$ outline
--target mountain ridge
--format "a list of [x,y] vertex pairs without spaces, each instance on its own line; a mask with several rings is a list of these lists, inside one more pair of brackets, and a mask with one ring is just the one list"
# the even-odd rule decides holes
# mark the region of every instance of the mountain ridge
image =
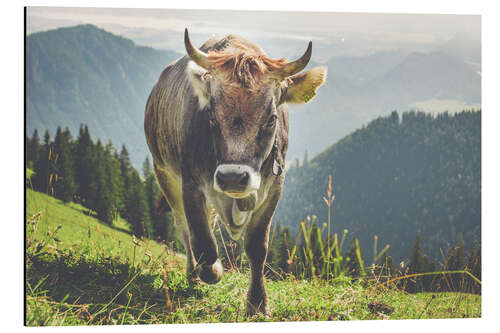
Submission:
[[[164,68],[182,54],[137,45],[129,39],[115,35],[92,25],[79,26],[33,33],[27,36],[26,60],[27,96],[26,101],[27,135],[31,134],[36,127],[40,132],[48,128],[53,135],[58,125],[68,126],[72,133],[77,133],[80,123],[88,124],[95,136],[103,141],[112,140],[115,146],[127,145],[134,165],[139,168],[148,152],[142,127],[144,108],[149,93]],[[393,110],[410,110],[423,101],[438,100],[458,101],[465,105],[480,104],[481,86],[477,68],[444,51],[438,49],[429,53],[421,53],[401,51],[384,51],[365,56],[337,56],[331,58],[324,64],[330,69],[326,84],[320,88],[315,99],[304,106],[291,106],[289,159],[301,158],[306,150],[312,155],[318,154],[332,143],[379,116],[388,114]]]
[[[327,80],[311,103],[302,107],[300,112],[291,111],[291,139],[289,151],[289,159],[301,158],[306,150],[312,155],[318,154],[331,144],[378,117],[387,115],[394,110],[405,111],[415,110],[415,105],[428,100],[456,101],[458,105],[481,105],[481,77],[477,72],[477,68],[447,53],[440,51],[433,51],[428,53],[418,52],[403,53],[397,52],[390,52],[359,58],[352,58],[346,61],[344,57],[333,57],[325,64],[329,69]],[[293,135],[297,130],[301,136]],[[444,109],[440,111],[457,111]],[[356,66],[352,71],[350,66]]]
[[134,165],[140,165],[147,154],[142,124],[145,105],[149,92],[157,80],[161,72],[169,63],[180,55],[173,52],[159,51],[149,47],[135,45],[131,40],[110,33],[93,25],[80,25],[78,26],[34,33],[26,37],[26,129],[29,136],[35,128],[41,131],[48,129],[53,136],[58,125],[68,127],[72,133],[78,133],[79,124],[85,123],[91,128],[96,137],[105,142],[111,139],[116,146],[126,145],[130,152]]

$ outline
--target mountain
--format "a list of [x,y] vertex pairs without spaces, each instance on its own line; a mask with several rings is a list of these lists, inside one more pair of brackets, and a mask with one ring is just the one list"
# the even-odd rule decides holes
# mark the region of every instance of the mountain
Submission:
[[73,27],[35,33],[26,37],[26,132],[30,136],[35,128],[41,131],[48,129],[54,135],[58,125],[67,126],[73,133],[77,133],[81,123],[88,124],[95,136],[105,142],[112,140],[113,144],[118,147],[125,144],[129,150],[134,166],[140,166],[148,152],[144,136],[143,123],[144,108],[150,91],[164,68],[181,55],[170,51],[159,51],[149,47],[137,46],[130,40],[117,36],[91,25],[82,25]]
[[[107,32],[92,25],[82,25],[73,27],[35,33],[27,36],[26,44],[26,121],[28,136],[37,128],[40,132],[47,128],[54,134],[58,125],[68,126],[73,133],[77,133],[80,123],[88,124],[95,136],[103,141],[112,140],[115,146],[127,144],[134,166],[139,167],[148,153],[142,127],[144,107],[149,93],[163,69],[181,55],[172,51],[161,51],[148,47],[137,46],[130,40]],[[327,81],[313,101],[303,106],[292,106],[290,140],[288,158],[292,160],[303,156],[305,151],[312,155],[318,153],[347,134],[379,116],[388,114],[393,110],[424,109],[443,110],[480,104],[481,98],[480,64],[468,62],[464,46],[472,45],[461,36],[455,37],[430,53],[410,52],[406,49],[398,51],[383,51],[361,56],[334,56],[323,64],[329,68]],[[276,57],[286,56],[291,59],[302,54],[304,47],[303,40],[275,39],[262,40],[262,47]],[[318,43],[324,57],[328,54],[338,54],[339,44]],[[308,68],[323,63],[312,61]],[[175,43],[181,43],[183,38],[179,37]],[[205,40],[199,36],[196,40]]]
[[312,154],[316,154],[352,131],[381,115],[386,115],[395,110],[405,110],[420,109],[424,111],[431,111],[430,104],[439,105],[442,111],[456,111],[457,104],[462,109],[480,105],[481,101],[481,79],[477,65],[469,63],[444,51],[433,51],[428,53],[416,52],[388,51],[361,57],[333,57],[325,64],[329,69],[326,84],[319,89],[317,97],[309,104],[299,108],[295,107],[291,115],[291,137],[288,158],[292,159],[303,156],[305,150]]
[[379,79],[372,83],[373,89],[379,96],[390,97],[385,95],[390,92],[390,96],[396,96],[399,103],[410,103],[430,98],[443,99],[456,99],[473,103],[481,103],[481,77],[478,75],[473,67],[453,56],[442,52],[432,52],[427,54],[414,52],[408,55],[404,61],[388,72]]
[[457,57],[464,61],[471,63],[477,64],[481,64],[481,37],[480,33],[476,35],[469,33],[465,33],[456,33],[453,37],[437,48],[438,51],[446,53]]
[[390,254],[398,261],[408,258],[416,235],[421,235],[425,251],[435,259],[441,259],[440,248],[446,253],[449,246],[463,239],[468,247],[481,240],[481,111],[468,111],[454,114],[443,113],[436,116],[421,112],[405,112],[400,116],[396,111],[385,117],[380,117],[343,138],[310,161],[306,159],[300,166],[298,161],[288,170],[283,193],[274,219],[298,233],[300,221],[310,215],[317,215],[321,223],[327,220],[327,208],[323,200],[328,184],[329,175],[333,175],[333,186],[335,197],[333,212],[333,231],[340,234],[347,228],[351,237],[358,237],[365,253],[372,254],[373,236],[378,234],[380,246],[390,244]]

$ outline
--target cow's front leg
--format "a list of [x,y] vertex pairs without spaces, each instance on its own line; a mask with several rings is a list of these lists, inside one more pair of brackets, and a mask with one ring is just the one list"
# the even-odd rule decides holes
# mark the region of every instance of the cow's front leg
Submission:
[[193,184],[188,182],[183,182],[183,202],[190,233],[190,240],[195,259],[197,263],[197,269],[199,273],[199,277],[206,283],[217,283],[222,278],[223,268],[221,263],[218,259],[218,254],[216,242],[213,236],[209,221],[209,216],[203,193]]
[[266,260],[268,249],[269,232],[271,222],[279,197],[279,192],[277,195],[266,203],[266,207],[261,207],[254,215],[247,228],[245,236],[245,250],[250,262],[251,270],[251,282],[247,298],[247,307],[246,311],[247,315],[251,316],[257,313],[263,313],[269,317],[268,301],[264,285],[264,267]]

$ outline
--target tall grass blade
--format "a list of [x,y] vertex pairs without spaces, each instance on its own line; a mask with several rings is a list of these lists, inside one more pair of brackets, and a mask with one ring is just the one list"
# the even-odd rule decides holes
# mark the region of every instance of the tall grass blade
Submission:
[[361,276],[365,276],[366,275],[364,267],[364,262],[361,253],[361,248],[360,250],[359,242],[357,238],[355,238],[355,250],[359,265]]

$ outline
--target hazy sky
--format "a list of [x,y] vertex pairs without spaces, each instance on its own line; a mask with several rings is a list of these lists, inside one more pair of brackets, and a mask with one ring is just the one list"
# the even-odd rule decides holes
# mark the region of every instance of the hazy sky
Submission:
[[354,35],[361,35],[381,41],[423,43],[441,43],[458,33],[468,35],[474,38],[480,38],[481,17],[477,15],[421,14],[386,14],[311,12],[234,11],[206,10],[137,9],[136,9],[84,8],[30,7],[27,11],[27,33],[85,23],[92,23],[111,32],[130,38],[139,44],[144,44],[156,47],[170,47],[177,49],[182,48],[182,43],[169,44],[166,39],[169,34],[182,32],[188,26],[192,34],[219,34],[234,33],[249,38],[289,38],[322,41],[326,43],[338,40],[342,41]]

